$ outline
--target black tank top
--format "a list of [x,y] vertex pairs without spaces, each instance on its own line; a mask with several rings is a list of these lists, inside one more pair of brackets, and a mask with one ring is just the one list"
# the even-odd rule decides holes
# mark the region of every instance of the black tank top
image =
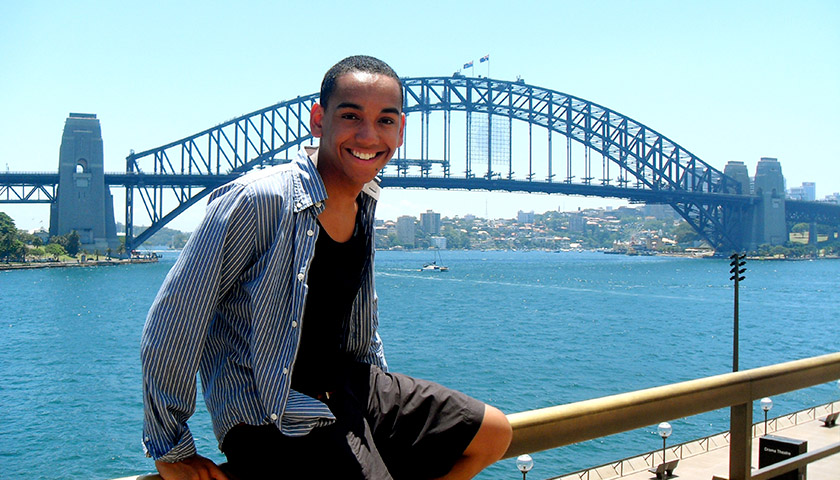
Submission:
[[364,265],[370,250],[369,238],[361,224],[359,212],[356,218],[354,233],[348,241],[341,243],[334,241],[321,226],[308,276],[308,288],[300,340],[292,378],[292,388],[307,395],[335,391],[338,380],[337,376],[340,362],[348,361],[343,346],[344,341],[343,334],[352,309],[352,305],[359,291]]

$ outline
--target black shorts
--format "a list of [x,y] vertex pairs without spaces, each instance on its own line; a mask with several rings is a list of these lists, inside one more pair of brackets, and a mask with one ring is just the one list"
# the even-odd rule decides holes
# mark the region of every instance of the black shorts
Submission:
[[483,419],[485,404],[464,394],[431,382],[393,373],[387,373],[374,366],[355,363],[348,367],[341,388],[323,400],[336,416],[336,422],[328,426],[317,428],[303,437],[286,437],[272,424],[259,426],[239,425],[230,430],[224,439],[223,449],[228,461],[224,468],[240,480],[282,478],[400,479],[426,479],[442,476],[449,471],[475,436]]

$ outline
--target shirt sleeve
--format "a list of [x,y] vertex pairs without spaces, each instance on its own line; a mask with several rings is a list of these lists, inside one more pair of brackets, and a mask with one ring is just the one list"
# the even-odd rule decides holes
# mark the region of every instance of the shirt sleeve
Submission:
[[232,184],[215,191],[209,201],[206,216],[193,234],[164,281],[148,314],[141,339],[141,354],[144,412],[143,443],[147,456],[167,462],[179,461],[196,453],[193,438],[186,423],[196,409],[196,376],[208,329],[215,315],[217,305],[227,289],[253,257],[255,224],[253,202],[246,187]]

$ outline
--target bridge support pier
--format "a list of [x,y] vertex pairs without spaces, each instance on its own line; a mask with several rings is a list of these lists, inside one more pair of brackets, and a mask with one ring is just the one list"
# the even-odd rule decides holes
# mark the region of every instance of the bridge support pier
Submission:
[[63,235],[75,230],[80,236],[81,248],[91,252],[98,250],[103,254],[109,249],[116,252],[120,244],[117,238],[112,195],[105,185],[104,172],[103,146],[100,123],[95,114],[71,113],[66,120],[60,149],[59,164],[59,179],[56,200],[51,206],[50,223],[50,236]]
[[780,164],[776,158],[762,157],[757,164],[754,183],[755,193],[762,199],[757,207],[754,235],[757,244],[781,245],[785,243],[789,238],[785,217],[785,194],[784,179]]

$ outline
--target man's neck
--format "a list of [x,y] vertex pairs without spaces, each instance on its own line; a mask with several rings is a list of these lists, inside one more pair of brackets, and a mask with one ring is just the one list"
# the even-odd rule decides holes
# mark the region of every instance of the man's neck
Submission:
[[355,221],[358,208],[357,199],[364,185],[359,186],[343,184],[336,181],[334,176],[330,175],[331,172],[327,169],[322,170],[321,163],[318,167],[327,192],[324,209],[318,218],[320,223],[334,241],[345,242],[351,237],[355,227]]

